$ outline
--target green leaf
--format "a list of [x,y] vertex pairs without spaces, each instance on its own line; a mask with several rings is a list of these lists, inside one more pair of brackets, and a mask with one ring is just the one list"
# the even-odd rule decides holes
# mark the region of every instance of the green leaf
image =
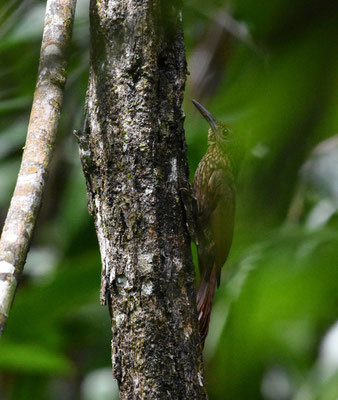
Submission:
[[47,348],[43,347],[36,343],[18,343],[7,340],[2,340],[0,343],[0,369],[4,371],[11,371],[22,372],[30,374],[46,374],[69,375],[74,369],[70,360],[61,353],[53,351]]

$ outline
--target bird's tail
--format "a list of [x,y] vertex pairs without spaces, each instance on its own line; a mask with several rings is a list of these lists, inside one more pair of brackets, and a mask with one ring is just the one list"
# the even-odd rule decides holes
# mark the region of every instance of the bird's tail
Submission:
[[201,281],[197,293],[197,309],[198,315],[199,331],[201,339],[202,347],[204,347],[204,343],[208,332],[211,312],[216,283],[217,280],[215,268],[212,269],[210,276],[206,278],[205,275]]

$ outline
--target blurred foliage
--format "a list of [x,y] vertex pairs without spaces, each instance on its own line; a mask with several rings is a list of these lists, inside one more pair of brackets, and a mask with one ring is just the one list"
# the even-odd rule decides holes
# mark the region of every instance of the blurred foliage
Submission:
[[[254,2],[246,0],[211,0],[207,2],[188,0],[184,3],[183,17],[189,72],[184,107],[191,176],[206,148],[207,127],[189,101],[195,96],[219,119],[229,123],[235,133],[243,156],[238,179],[238,202],[234,242],[215,301],[205,352],[206,376],[210,400],[256,400],[335,400],[338,396],[338,270],[336,266],[338,258],[337,178],[338,162],[337,128],[338,124],[338,3],[330,0],[285,2],[281,0]],[[108,311],[99,305],[100,258],[92,222],[86,208],[85,186],[72,130],[82,127],[84,98],[88,76],[88,1],[78,1],[66,94],[52,171],[32,246],[4,337],[0,344],[0,397],[7,400],[30,399],[99,399],[118,398],[110,379],[110,335]],[[0,221],[4,220],[19,168],[36,78],[45,2],[37,0],[9,0],[0,5]]]

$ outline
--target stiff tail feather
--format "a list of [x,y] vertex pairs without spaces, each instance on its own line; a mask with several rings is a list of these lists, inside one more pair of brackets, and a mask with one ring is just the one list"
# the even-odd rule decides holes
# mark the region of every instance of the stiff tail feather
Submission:
[[200,283],[197,293],[197,309],[198,315],[199,331],[201,339],[202,347],[204,347],[204,343],[208,332],[211,312],[213,299],[216,283],[216,273],[215,268],[213,268],[208,280],[204,276]]

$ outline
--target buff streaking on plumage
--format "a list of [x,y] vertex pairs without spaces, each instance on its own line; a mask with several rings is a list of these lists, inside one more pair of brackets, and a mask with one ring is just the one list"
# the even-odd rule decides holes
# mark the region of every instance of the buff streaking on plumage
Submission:
[[227,258],[230,250],[233,235],[235,208],[235,183],[229,151],[232,133],[226,125],[220,122],[216,122],[215,118],[197,101],[193,99],[193,103],[210,125],[208,137],[208,148],[206,153],[199,164],[194,177],[193,186],[193,192],[197,202],[197,207],[195,240],[198,254],[198,262],[200,274],[200,283],[197,294],[197,308],[201,340],[203,347],[208,330],[215,287],[219,285],[220,281],[221,269]]

